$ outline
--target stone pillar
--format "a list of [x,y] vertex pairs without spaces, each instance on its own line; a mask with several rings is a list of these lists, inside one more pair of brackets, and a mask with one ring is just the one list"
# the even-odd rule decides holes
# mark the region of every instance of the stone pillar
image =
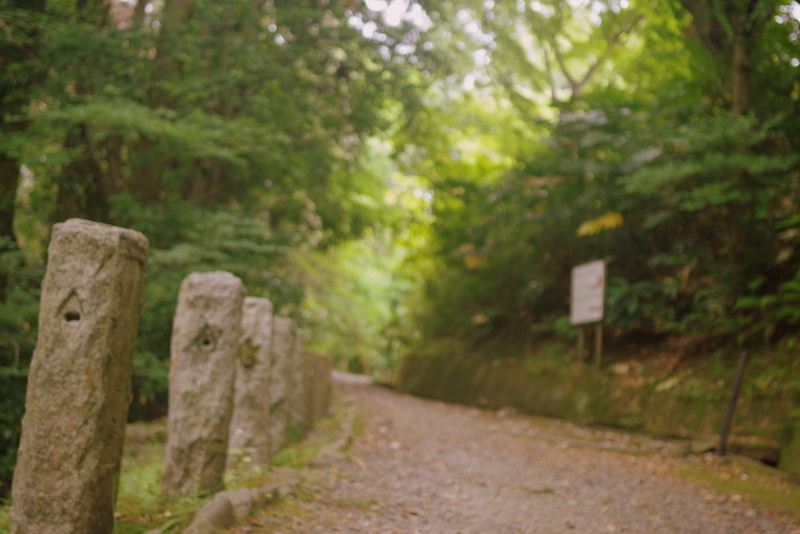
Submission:
[[42,286],[38,338],[30,369],[19,453],[13,480],[11,517],[11,534],[68,534],[85,533],[110,534],[114,527],[114,510],[131,388],[132,363],[138,327],[149,241],[139,232],[77,219],[71,219],[53,226],[48,252],[48,268]]
[[305,364],[306,368],[305,381],[306,426],[310,428],[317,419],[323,417],[329,410],[332,394],[332,381],[333,359],[327,355],[312,353],[305,353]]
[[233,403],[233,390],[236,361],[238,357],[245,286],[239,278],[228,272],[217,271],[189,274],[181,284],[172,332],[168,423],[168,434],[162,478],[162,490],[168,494],[211,493],[222,489]]
[[270,448],[272,455],[286,444],[287,432],[287,426],[289,421],[288,408],[288,398],[290,359],[294,343],[295,322],[287,317],[274,316],[273,323],[272,368],[270,386]]
[[245,297],[242,321],[242,331],[239,356],[236,365],[236,375],[234,393],[234,405],[228,449],[228,468],[260,466],[268,463],[270,459],[269,432],[269,421],[272,325],[273,306],[269,300],[263,298]]
[[295,337],[290,360],[288,405],[289,417],[289,425],[296,431],[301,433],[305,431],[306,425],[305,382],[304,378],[305,372],[305,358],[304,333],[300,328],[295,328]]

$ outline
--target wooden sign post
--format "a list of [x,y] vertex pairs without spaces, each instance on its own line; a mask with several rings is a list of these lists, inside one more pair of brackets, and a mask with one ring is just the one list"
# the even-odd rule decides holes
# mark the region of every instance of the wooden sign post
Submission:
[[582,360],[585,342],[584,324],[595,323],[594,367],[599,370],[601,361],[602,347],[602,323],[604,312],[605,289],[606,283],[606,266],[605,261],[600,260],[574,267],[572,271],[571,286],[571,297],[570,316],[571,324],[578,326],[578,357]]

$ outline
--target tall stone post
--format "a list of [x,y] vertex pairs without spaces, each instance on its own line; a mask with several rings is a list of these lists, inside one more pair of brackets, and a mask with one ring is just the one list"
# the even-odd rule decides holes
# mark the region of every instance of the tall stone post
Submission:
[[244,302],[241,339],[239,357],[236,364],[236,375],[234,393],[234,405],[228,450],[228,468],[239,466],[248,468],[267,464],[270,460],[269,429],[270,385],[273,305],[268,299],[254,297],[246,297]]
[[304,333],[301,329],[295,327],[295,336],[290,361],[290,371],[288,408],[289,412],[289,425],[296,430],[303,432],[306,428],[305,380],[304,381],[305,369],[305,358]]
[[272,455],[286,444],[287,428],[289,422],[288,407],[288,398],[290,359],[294,344],[295,322],[290,318],[274,316],[273,323],[272,368],[270,386],[270,446]]
[[20,447],[12,486],[11,534],[111,534],[114,527],[114,511],[131,387],[132,364],[139,319],[149,240],[138,232],[78,219],[54,225],[48,251],[48,268],[42,286],[38,338],[30,369]]
[[228,272],[217,271],[189,274],[181,284],[172,332],[168,424],[168,434],[162,478],[162,489],[167,494],[210,493],[222,489],[233,403],[233,391],[236,359],[239,352],[243,301],[245,296],[245,286],[239,278]]

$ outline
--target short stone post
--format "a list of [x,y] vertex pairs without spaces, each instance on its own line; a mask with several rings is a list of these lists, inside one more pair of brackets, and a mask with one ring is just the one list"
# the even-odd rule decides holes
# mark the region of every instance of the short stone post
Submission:
[[289,399],[288,398],[289,420],[289,424],[295,431],[304,432],[306,427],[305,380],[304,381],[305,369],[305,357],[304,332],[299,328],[295,328],[295,334],[293,347],[291,352],[290,365]]
[[333,359],[328,355],[312,353],[305,353],[305,364],[306,368],[305,379],[306,426],[311,427],[316,420],[324,416],[329,409],[332,395],[332,381]]
[[246,297],[244,302],[241,339],[239,357],[236,364],[236,375],[234,393],[234,405],[228,449],[228,468],[262,466],[270,461],[269,425],[272,324],[273,308],[272,303],[268,299],[253,297]]
[[289,374],[291,352],[294,346],[295,323],[291,318],[275,316],[273,322],[272,367],[270,386],[270,446],[271,454],[275,453],[286,444],[287,428],[289,421],[288,402]]
[[167,494],[211,493],[222,489],[233,403],[233,391],[236,361],[239,351],[243,302],[246,290],[242,281],[231,273],[217,271],[189,274],[181,284],[171,340],[171,354],[168,425],[168,434],[162,478],[162,489]]
[[131,388],[132,364],[139,319],[149,241],[139,232],[78,219],[71,219],[53,226],[48,252],[48,268],[42,286],[38,338],[30,369],[19,453],[14,474],[10,515],[12,534],[71,534],[78,533],[111,534],[114,527],[114,510]]

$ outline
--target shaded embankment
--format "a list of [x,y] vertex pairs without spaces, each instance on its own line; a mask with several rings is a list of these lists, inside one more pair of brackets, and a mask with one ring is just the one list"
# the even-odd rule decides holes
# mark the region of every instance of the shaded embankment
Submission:
[[[510,407],[526,413],[640,431],[655,436],[688,438],[715,435],[721,427],[726,403],[722,390],[717,396],[690,395],[671,387],[671,378],[657,384],[644,385],[626,376],[593,372],[588,369],[566,372],[529,372],[520,364],[502,365],[481,363],[455,358],[410,357],[405,358],[398,373],[397,384],[400,390],[425,397],[477,406]],[[740,399],[734,422],[734,430],[737,435],[771,438],[781,443],[781,468],[800,474],[800,425],[792,425],[792,409],[800,405],[800,398],[763,394]]]

